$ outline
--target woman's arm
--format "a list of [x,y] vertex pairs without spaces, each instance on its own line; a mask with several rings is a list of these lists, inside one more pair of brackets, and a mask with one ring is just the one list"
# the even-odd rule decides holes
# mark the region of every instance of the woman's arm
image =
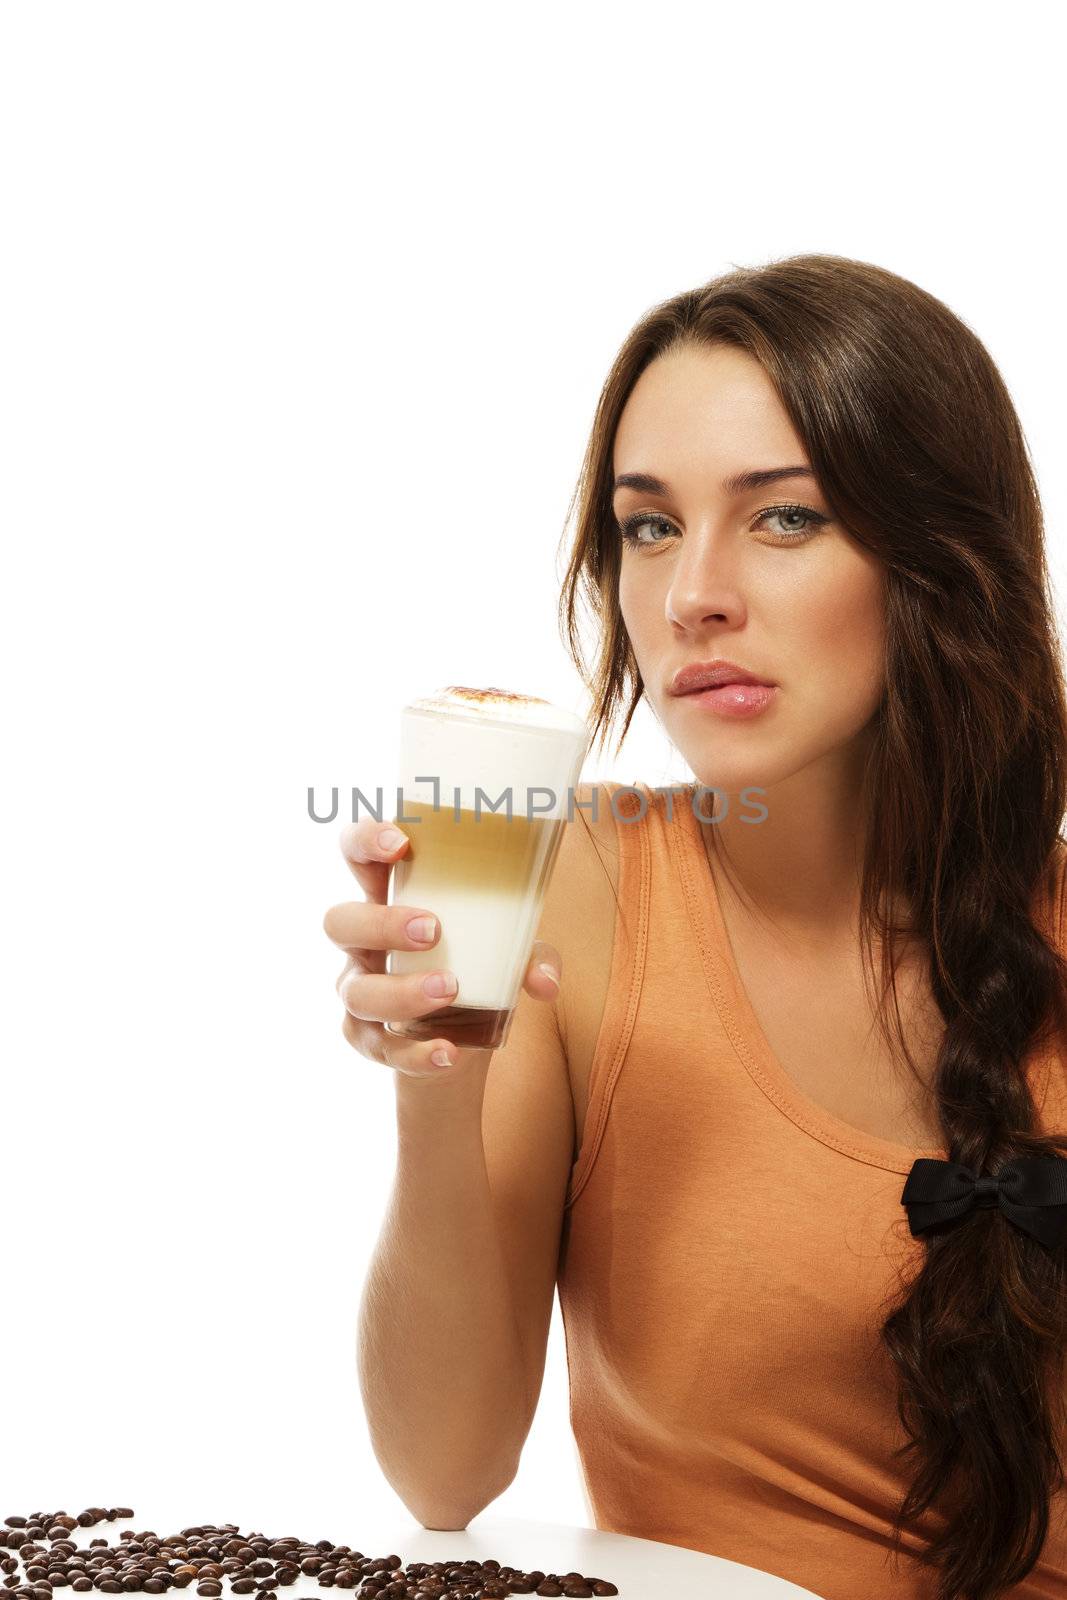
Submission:
[[[361,1391],[376,1456],[387,1479],[411,1511],[427,1528],[461,1528],[512,1482],[537,1405],[546,1359],[565,1197],[575,1146],[574,1112],[567,1066],[554,1006],[521,992],[506,1046],[494,1052],[469,1052],[463,1072],[440,1080],[396,1074],[398,1146],[395,1182],[361,1299],[358,1350]],[[570,857],[586,847],[580,822],[567,825],[536,937],[552,941],[567,962],[558,931],[565,925]]]

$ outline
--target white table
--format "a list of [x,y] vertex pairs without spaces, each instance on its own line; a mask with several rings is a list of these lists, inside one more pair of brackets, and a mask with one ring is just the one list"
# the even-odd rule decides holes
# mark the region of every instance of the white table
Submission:
[[495,1558],[503,1564],[562,1573],[573,1570],[612,1581],[619,1588],[619,1600],[661,1600],[673,1593],[709,1600],[786,1600],[790,1597],[812,1597],[814,1592],[746,1565],[674,1545],[582,1527],[478,1515],[464,1531],[428,1531],[415,1521],[373,1530],[373,1549],[363,1550],[369,1556],[399,1554],[403,1563]]

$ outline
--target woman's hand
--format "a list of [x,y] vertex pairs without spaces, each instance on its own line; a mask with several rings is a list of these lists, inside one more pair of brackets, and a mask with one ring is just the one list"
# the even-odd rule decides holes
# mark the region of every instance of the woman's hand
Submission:
[[[343,1031],[349,1043],[361,1054],[410,1076],[453,1076],[472,1056],[487,1060],[492,1051],[457,1045],[443,1036],[427,1040],[408,1040],[387,1031],[383,1024],[430,1015],[454,1002],[456,990],[455,976],[443,968],[430,973],[390,974],[385,971],[387,952],[392,949],[410,951],[431,949],[440,936],[440,923],[431,909],[387,904],[389,868],[408,846],[407,836],[394,826],[366,818],[343,828],[340,841],[343,854],[365,894],[365,900],[334,905],[326,913],[323,925],[327,936],[345,952],[347,960],[335,986],[345,1008]],[[534,999],[555,1000],[563,961],[557,949],[543,941],[535,941],[522,986]],[[379,837],[390,830],[400,835],[400,842],[384,847]],[[451,980],[450,986],[435,994],[427,988],[439,979]]]

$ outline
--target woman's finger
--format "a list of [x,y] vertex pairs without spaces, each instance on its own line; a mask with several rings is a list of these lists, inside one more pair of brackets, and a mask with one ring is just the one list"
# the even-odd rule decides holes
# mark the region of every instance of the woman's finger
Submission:
[[389,905],[376,901],[340,903],[329,908],[323,920],[323,928],[329,938],[342,949],[381,950],[397,949],[422,950],[436,944],[441,926],[433,913],[413,906]]
[[380,1024],[356,1018],[346,1011],[343,1018],[342,1031],[349,1044],[363,1056],[412,1077],[448,1079],[486,1064],[493,1051],[458,1046],[446,1038],[410,1041],[386,1031]]
[[399,975],[370,970],[361,962],[355,961],[350,972],[344,975],[338,986],[338,994],[347,1011],[357,1018],[376,1022],[405,1021],[432,1014],[454,1002],[458,988],[454,975],[443,969],[430,972]]
[[[340,847],[347,863],[360,884],[368,900],[384,903],[387,897],[389,870],[393,862],[401,857],[408,848],[409,842],[405,834],[391,823],[378,823],[372,818],[363,818],[355,823],[346,825],[340,832]],[[381,841],[397,833],[400,838],[387,845]]]
[[535,941],[531,951],[531,955],[524,975],[523,986],[534,999],[554,1000],[560,992],[562,969],[562,957],[556,947],[544,941]]

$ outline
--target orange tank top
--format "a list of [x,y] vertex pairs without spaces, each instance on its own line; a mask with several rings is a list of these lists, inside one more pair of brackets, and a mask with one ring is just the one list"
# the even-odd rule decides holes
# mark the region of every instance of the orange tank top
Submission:
[[[702,1550],[778,1575],[830,1600],[934,1600],[936,1572],[923,1556],[930,1534],[945,1524],[936,1508],[904,1535],[899,1559],[890,1548],[891,1517],[909,1482],[893,1455],[907,1440],[897,1416],[895,1368],[877,1337],[891,1298],[926,1244],[910,1234],[900,1194],[914,1159],[947,1150],[914,1150],[854,1129],[803,1096],[773,1054],[740,981],[688,789],[668,797],[640,784],[601,786],[601,804],[613,793],[619,851],[619,898],[607,999],[592,1063],[583,1140],[567,1191],[558,1278],[570,1387],[570,1416],[596,1527]],[[1012,1596],[1067,1600],[1067,1504],[1057,1495],[1041,1561]],[[1043,1130],[1067,1128],[1067,1078],[1062,1047],[1035,1051],[1029,1068]],[[1038,912],[1053,939],[1062,940],[1059,900]]]

